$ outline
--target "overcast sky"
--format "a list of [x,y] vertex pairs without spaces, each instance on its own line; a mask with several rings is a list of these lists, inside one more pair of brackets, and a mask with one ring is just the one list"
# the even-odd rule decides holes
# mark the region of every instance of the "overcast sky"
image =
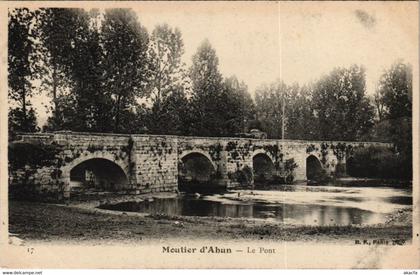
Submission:
[[278,78],[288,83],[296,82],[303,84],[316,79],[338,66],[348,66],[352,64],[358,64],[366,66],[369,92],[383,70],[388,67],[398,58],[406,61],[415,60],[417,41],[416,31],[417,27],[417,6],[415,2],[367,2],[347,3],[297,2],[271,3],[265,2],[229,3],[211,2],[198,4],[190,3],[172,3],[167,6],[151,4],[136,9],[141,22],[150,32],[155,25],[165,22],[180,29],[183,35],[186,50],[184,58],[187,64],[191,64],[191,57],[201,42],[207,37],[216,50],[220,64],[220,69],[225,76],[236,75],[247,83],[252,94],[262,82],[270,82]]
[[[157,24],[167,23],[173,27],[178,27],[182,32],[185,48],[184,61],[190,66],[192,56],[202,41],[207,38],[216,50],[219,61],[220,70],[225,77],[235,75],[246,83],[252,95],[259,85],[281,79],[287,83],[297,82],[303,84],[313,81],[338,66],[347,67],[353,64],[360,64],[366,67],[368,93],[373,93],[380,74],[396,60],[413,61],[417,56],[417,2],[285,2],[281,3],[269,2],[158,2],[140,2],[134,9],[137,13],[140,21],[150,33]],[[135,5],[131,2],[125,5]]]

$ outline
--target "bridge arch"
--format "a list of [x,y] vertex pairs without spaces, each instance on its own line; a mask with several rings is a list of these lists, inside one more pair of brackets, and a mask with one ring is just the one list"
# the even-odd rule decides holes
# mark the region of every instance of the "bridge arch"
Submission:
[[217,170],[217,166],[212,160],[212,158],[209,153],[203,150],[199,149],[196,149],[192,150],[188,150],[184,151],[180,154],[179,154],[178,158],[178,162],[182,162],[182,159],[189,155],[194,154],[198,155],[202,155],[202,156],[206,157],[211,164],[215,170]]
[[254,185],[263,185],[272,182],[277,172],[274,159],[269,153],[264,150],[260,149],[253,152],[252,157],[252,163],[254,179]]
[[217,174],[217,167],[211,159],[209,154],[200,150],[195,150],[191,151],[184,152],[179,156],[178,167],[178,187],[180,191],[193,192],[202,192],[210,191],[214,189],[219,189],[219,183],[216,178]]
[[115,155],[110,152],[102,151],[96,151],[96,152],[85,154],[73,160],[62,168],[62,176],[65,180],[65,190],[70,192],[74,188],[92,188],[102,190],[118,190],[129,184],[130,178],[128,168],[128,163],[127,163],[120,159],[116,160]]
[[273,164],[275,163],[275,159],[273,155],[267,151],[263,149],[258,149],[253,151],[251,156],[252,156],[253,159],[256,155],[262,154],[265,155],[271,160]]
[[307,180],[316,180],[322,172],[323,170],[322,164],[318,157],[313,154],[311,154],[306,157],[306,176]]

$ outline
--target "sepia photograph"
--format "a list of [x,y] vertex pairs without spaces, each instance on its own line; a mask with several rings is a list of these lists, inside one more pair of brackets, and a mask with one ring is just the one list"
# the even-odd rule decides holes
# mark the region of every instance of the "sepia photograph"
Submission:
[[361,268],[419,268],[418,155],[418,1],[343,2],[339,1],[231,2],[81,2],[7,2],[2,5],[2,78],[2,134],[2,189],[1,199],[3,246],[24,257],[0,261],[2,267],[178,267]]

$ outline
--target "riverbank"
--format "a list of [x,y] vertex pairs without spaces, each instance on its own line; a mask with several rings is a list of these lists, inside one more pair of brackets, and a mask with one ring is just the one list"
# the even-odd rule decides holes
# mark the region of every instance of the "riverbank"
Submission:
[[335,178],[328,181],[324,181],[321,183],[310,181],[306,184],[309,186],[321,186],[325,185],[329,186],[346,187],[387,187],[407,189],[412,189],[412,181],[403,179],[394,179],[372,178],[348,177],[342,177],[340,178]]
[[156,215],[148,215],[137,213],[108,211],[94,208],[91,203],[86,202],[67,205],[48,204],[35,202],[9,201],[9,232],[25,242],[64,242],[75,243],[86,242],[91,244],[126,243],[147,242],[157,240],[173,239],[182,240],[212,239],[216,240],[263,240],[286,241],[321,242],[334,242],[354,244],[356,240],[376,240],[380,239],[393,240],[410,240],[412,235],[412,212],[411,208],[400,209],[394,213],[390,214],[386,223],[368,226],[359,225],[343,226],[312,226],[290,225],[255,219],[211,217],[195,217]]

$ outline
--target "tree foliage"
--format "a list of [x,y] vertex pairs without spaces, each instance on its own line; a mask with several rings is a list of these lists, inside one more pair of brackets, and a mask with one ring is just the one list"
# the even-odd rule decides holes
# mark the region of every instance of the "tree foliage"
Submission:
[[8,95],[12,106],[9,111],[9,132],[12,137],[15,131],[22,131],[33,132],[37,130],[35,112],[31,105],[30,99],[34,93],[32,81],[33,80],[37,69],[36,54],[36,43],[34,38],[37,34],[32,26],[36,22],[39,12],[35,12],[25,8],[19,8],[9,11],[8,36],[8,85],[9,83]]
[[193,62],[190,71],[190,76],[192,85],[191,112],[193,118],[191,122],[190,129],[192,135],[215,136],[220,136],[223,132],[222,127],[223,123],[222,114],[223,110],[220,109],[222,101],[222,93],[223,89],[222,82],[222,76],[218,68],[219,61],[215,50],[211,45],[208,40],[204,40],[193,57]]
[[246,132],[249,130],[248,123],[254,119],[255,115],[255,106],[247,87],[245,83],[238,80],[235,75],[223,80],[223,87],[221,96],[222,100],[219,106],[221,112],[223,123],[223,130],[221,133],[222,136],[231,136],[242,132]]
[[41,36],[43,43],[44,69],[43,86],[52,96],[52,116],[49,120],[46,129],[56,130],[65,129],[70,129],[82,131],[110,131],[109,127],[110,123],[109,114],[111,103],[108,97],[104,95],[102,87],[102,52],[96,19],[97,12],[93,11],[89,13],[81,9],[72,9],[50,8],[44,10],[44,19],[41,24]]
[[[310,87],[300,87],[296,84],[292,85],[287,85],[283,82],[279,80],[269,85],[264,85],[257,89],[255,99],[257,111],[257,116],[260,123],[259,128],[267,133],[270,138],[282,138],[282,124],[284,119],[285,138],[290,139],[318,139],[317,124],[311,106],[312,99]],[[284,117],[283,114],[283,104],[284,106]]]
[[[377,123],[383,127],[374,127],[374,135],[384,139],[384,135],[388,140],[393,142],[397,151],[400,155],[404,166],[412,169],[412,69],[410,65],[398,60],[381,76],[377,90],[375,95],[376,103],[382,105],[382,112],[379,116],[380,121]],[[380,128],[383,132],[378,132]]]
[[137,104],[136,99],[146,94],[146,82],[148,78],[149,68],[147,53],[149,39],[147,31],[139,22],[136,14],[130,9],[109,9],[105,11],[101,29],[104,58],[103,64],[105,68],[103,77],[104,83],[104,87],[110,94],[113,101],[113,107],[112,111],[114,123],[114,132],[126,132],[130,130],[121,123],[122,117],[126,112],[135,109]]
[[[268,133],[269,138],[308,139],[329,140],[351,140],[374,139],[394,142],[398,152],[410,159],[411,151],[412,71],[408,64],[397,62],[382,76],[372,102],[366,97],[365,68],[355,65],[345,68],[337,68],[313,83],[303,86],[287,84],[280,80],[259,87],[252,98],[245,83],[233,76],[226,78],[219,70],[219,60],[215,50],[208,40],[203,41],[192,58],[192,65],[187,71],[183,62],[184,44],[180,30],[164,24],[155,27],[150,36],[137,17],[135,11],[128,9],[109,9],[104,11],[60,8],[46,8],[38,10],[16,9],[9,11],[9,97],[12,107],[9,113],[9,129],[19,131],[37,131],[36,112],[31,106],[31,97],[39,90],[51,96],[51,115],[44,130],[62,130],[128,133],[142,133],[211,136],[231,136],[257,128]],[[37,91],[34,81],[38,81],[42,84]],[[374,122],[374,110],[378,119]]]
[[191,109],[189,125],[189,133],[193,135],[214,136],[232,136],[244,131],[246,127],[246,122],[254,119],[254,105],[245,83],[241,82],[234,76],[224,79],[218,68],[218,58],[215,50],[211,45],[208,40],[204,40],[193,57],[193,63],[190,69],[190,75],[192,86],[192,96],[190,102]]
[[288,96],[289,88],[284,82],[278,80],[268,85],[263,85],[257,89],[255,99],[257,110],[257,115],[258,119],[261,123],[262,130],[266,131],[269,138],[281,138],[282,134],[282,123],[283,115],[282,109],[284,104],[289,100]]
[[384,72],[379,81],[378,89],[375,94],[375,98],[377,103],[377,107],[380,119],[393,119],[403,117],[412,117],[412,70],[411,66],[400,61],[398,61],[392,65],[390,69]]
[[150,76],[148,83],[151,105],[148,116],[148,128],[151,133],[164,134],[168,133],[177,134],[185,133],[182,129],[184,122],[187,101],[186,92],[188,88],[188,81],[185,69],[185,64],[181,63],[181,58],[184,52],[184,47],[181,33],[177,28],[173,29],[166,24],[156,26],[151,35],[149,48]]
[[319,138],[329,140],[358,140],[367,133],[373,124],[374,112],[373,108],[365,94],[365,71],[363,67],[354,65],[349,68],[336,68],[328,75],[320,79],[315,85],[312,97],[312,107],[319,124]]

